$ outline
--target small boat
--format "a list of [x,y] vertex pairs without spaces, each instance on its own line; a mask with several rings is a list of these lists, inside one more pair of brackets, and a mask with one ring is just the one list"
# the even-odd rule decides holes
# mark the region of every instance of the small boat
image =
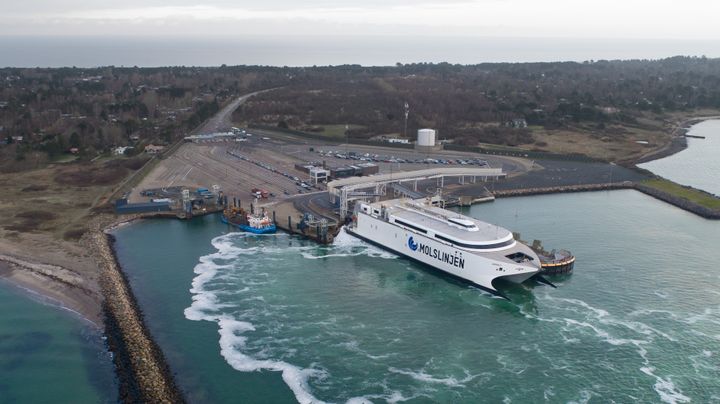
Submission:
[[223,211],[221,218],[222,222],[236,227],[242,230],[256,234],[270,234],[276,232],[276,227],[272,220],[268,216],[264,208],[260,213],[247,213],[244,209],[237,207],[229,207]]

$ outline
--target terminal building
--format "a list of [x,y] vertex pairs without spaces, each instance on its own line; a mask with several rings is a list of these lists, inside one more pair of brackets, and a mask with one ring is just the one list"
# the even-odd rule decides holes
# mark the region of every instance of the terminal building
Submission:
[[322,183],[327,182],[330,176],[330,171],[325,169],[321,167],[312,167],[309,171],[310,177],[314,184]]
[[334,167],[328,169],[317,163],[298,164],[294,165],[297,170],[310,174],[312,180],[316,183],[326,181],[332,179],[344,178],[356,176],[365,176],[379,173],[379,165],[367,162],[344,166]]

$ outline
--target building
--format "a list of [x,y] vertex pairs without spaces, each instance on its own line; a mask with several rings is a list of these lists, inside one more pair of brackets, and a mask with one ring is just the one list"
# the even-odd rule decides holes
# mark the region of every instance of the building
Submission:
[[130,146],[123,146],[113,149],[113,154],[116,155],[125,155],[127,151],[127,150],[134,149],[134,147]]
[[164,212],[172,210],[169,202],[160,202],[132,203],[128,203],[127,199],[117,199],[115,205],[115,210],[116,214],[131,214],[136,213],[159,212]]
[[329,179],[330,171],[320,167],[312,167],[309,171],[310,176],[314,184],[319,184],[317,183],[325,182]]
[[155,145],[150,144],[150,145],[145,146],[145,147],[144,151],[148,154],[155,155],[161,153],[165,148],[165,146]]
[[515,118],[517,119],[513,119],[507,123],[507,126],[514,128],[527,128],[527,123],[525,119],[523,118]]
[[359,170],[359,171],[360,172],[356,171],[355,175],[360,175],[364,176],[371,175],[379,173],[379,167],[377,164],[371,163],[360,163],[355,166],[360,169]]
[[219,132],[215,133],[200,135],[193,135],[184,137],[184,141],[189,142],[199,143],[203,142],[226,141],[230,141],[243,138],[236,134],[232,132]]
[[331,175],[333,179],[350,177],[354,175],[355,170],[353,168],[345,166],[341,166],[343,167],[337,167],[330,169]]

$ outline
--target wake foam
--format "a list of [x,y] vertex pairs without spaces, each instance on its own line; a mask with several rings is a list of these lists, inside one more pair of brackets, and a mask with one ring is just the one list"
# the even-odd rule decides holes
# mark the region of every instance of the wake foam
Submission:
[[[244,236],[240,233],[231,233],[214,238],[211,243],[218,251],[200,258],[193,271],[198,275],[193,279],[191,288],[192,298],[192,305],[184,310],[184,314],[187,319],[195,321],[210,321],[218,324],[220,352],[227,363],[238,371],[249,372],[264,370],[281,372],[284,381],[292,391],[299,403],[305,404],[316,403],[322,403],[322,401],[313,396],[307,382],[310,377],[326,377],[325,372],[321,370],[301,368],[283,361],[266,359],[260,360],[247,355],[242,352],[248,337],[243,334],[256,330],[252,323],[237,320],[227,315],[217,313],[220,309],[227,306],[218,303],[216,293],[206,289],[207,283],[215,278],[220,270],[231,268],[230,264],[219,264],[215,261],[230,260],[241,255],[253,254],[258,251],[258,247],[248,248],[240,248],[233,245],[233,240]],[[288,250],[276,248],[279,252]]]
[[[685,403],[691,401],[673,383],[670,376],[663,377],[654,373],[656,369],[651,365],[646,347],[650,345],[657,336],[673,342],[677,342],[677,338],[640,321],[625,320],[614,317],[606,310],[594,307],[580,299],[557,298],[546,295],[545,299],[566,305],[564,309],[585,316],[584,321],[570,318],[561,318],[541,319],[541,321],[564,322],[563,331],[572,331],[568,328],[581,328],[591,330],[598,338],[613,346],[634,345],[643,363],[639,370],[643,373],[655,379],[653,388],[663,402],[670,403]],[[660,315],[685,324],[692,324],[703,321],[712,321],[713,308],[706,308],[702,313],[681,319],[676,313],[665,310],[657,310],[641,309],[629,313],[629,317],[633,318],[650,315]],[[601,326],[621,327],[636,334],[644,336],[644,339],[616,337]]]
[[387,370],[393,373],[402,374],[411,377],[412,379],[426,383],[442,384],[451,387],[465,387],[465,383],[469,382],[479,376],[477,375],[468,375],[464,378],[459,380],[454,377],[436,377],[421,370],[419,371],[400,369],[393,367],[391,367]]
[[647,366],[640,369],[643,373],[656,379],[656,383],[654,385],[654,389],[658,394],[663,402],[672,404],[679,403],[685,403],[690,402],[690,398],[682,394],[676,387],[670,378],[671,377],[663,378],[654,374],[655,368]]
[[323,371],[315,369],[304,369],[283,361],[267,360],[258,360],[242,353],[241,349],[245,346],[246,337],[241,334],[255,330],[252,324],[235,320],[226,316],[222,316],[211,320],[217,322],[219,327],[221,354],[229,365],[238,371],[249,372],[265,370],[282,372],[282,377],[284,381],[291,389],[300,404],[323,403],[311,394],[307,381],[310,376],[323,376]]
[[355,237],[346,232],[343,226],[333,242],[334,251],[339,251],[339,253],[333,256],[343,256],[366,255],[371,257],[389,259],[397,259],[398,256],[383,249],[378,248]]

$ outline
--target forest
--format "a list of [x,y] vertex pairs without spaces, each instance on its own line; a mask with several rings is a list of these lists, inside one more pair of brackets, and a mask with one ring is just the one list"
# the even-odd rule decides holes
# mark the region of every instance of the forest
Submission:
[[[280,127],[321,134],[348,125],[347,137],[367,139],[385,135],[415,137],[416,130],[423,127],[437,128],[440,139],[463,145],[525,146],[535,149],[554,151],[562,138],[582,134],[572,143],[605,142],[616,149],[632,146],[612,146],[614,142],[649,140],[651,144],[668,140],[652,134],[666,133],[672,117],[704,111],[720,111],[720,60],[701,57],[675,57],[661,60],[602,61],[543,63],[501,63],[465,65],[421,63],[369,68],[357,65],[298,67],[245,66],[140,68],[136,67],[64,68],[0,68],[0,168],[60,159],[72,152],[80,160],[106,155],[121,146],[133,146],[126,153],[138,153],[145,144],[168,144],[180,139],[234,97],[259,89],[274,89],[252,98],[234,113],[237,123]],[[404,103],[410,105],[407,126],[404,117]],[[577,147],[570,152],[587,152]]]
[[324,125],[351,125],[349,136],[366,138],[382,134],[404,134],[404,103],[410,104],[407,135],[411,140],[419,127],[437,128],[441,137],[465,144],[489,143],[509,146],[533,142],[533,128],[547,131],[568,129],[590,132],[599,137],[610,138],[621,136],[629,127],[657,131],[668,113],[720,109],[720,60],[701,57],[675,57],[661,60],[602,61],[548,63],[505,63],[470,65],[434,64],[400,64],[390,67],[364,67],[356,65],[295,69],[290,85],[254,98],[235,114],[238,121],[284,126],[297,130],[321,132]]

